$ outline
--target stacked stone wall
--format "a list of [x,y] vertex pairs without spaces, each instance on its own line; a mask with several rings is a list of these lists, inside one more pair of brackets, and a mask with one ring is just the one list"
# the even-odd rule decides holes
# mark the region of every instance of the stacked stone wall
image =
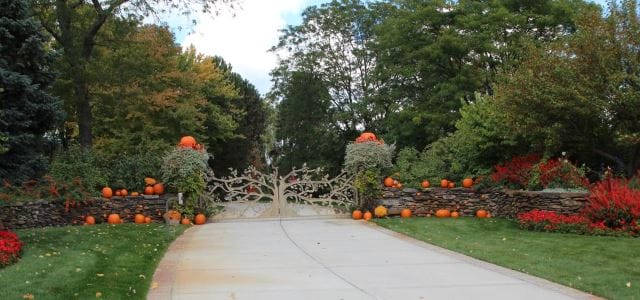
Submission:
[[151,196],[140,196],[136,197],[114,197],[110,200],[98,198],[89,200],[72,202],[67,207],[66,202],[42,200],[23,202],[6,203],[0,206],[0,222],[6,229],[15,229],[72,225],[84,225],[84,218],[88,215],[94,216],[96,223],[106,222],[107,216],[112,213],[118,213],[125,222],[133,222],[135,214],[139,213],[151,217],[153,221],[163,222],[162,214],[165,212],[167,200],[165,197]]
[[400,213],[401,209],[408,208],[416,215],[423,215],[432,214],[439,209],[448,209],[457,211],[464,215],[474,215],[477,210],[482,209],[488,210],[493,216],[511,218],[515,218],[518,213],[530,211],[534,209],[552,211],[564,214],[574,214],[580,212],[587,202],[589,193],[569,193],[503,190],[486,192],[477,191],[466,188],[454,188],[450,189],[440,188],[431,188],[419,190],[408,188],[403,189],[385,188],[381,198],[376,200],[377,204],[381,204],[387,207],[391,215]]

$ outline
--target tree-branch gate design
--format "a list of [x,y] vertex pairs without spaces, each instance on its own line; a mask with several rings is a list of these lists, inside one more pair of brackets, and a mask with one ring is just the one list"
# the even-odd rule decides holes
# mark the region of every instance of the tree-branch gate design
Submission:
[[344,172],[332,178],[322,172],[321,168],[311,169],[305,165],[299,169],[295,168],[283,176],[279,175],[277,168],[270,175],[261,172],[252,166],[238,174],[237,170],[231,170],[230,176],[217,177],[211,172],[207,174],[207,190],[210,198],[219,204],[232,203],[245,203],[248,209],[259,204],[268,205],[267,209],[261,212],[258,217],[290,217],[299,215],[294,206],[301,204],[320,206],[334,210],[339,213],[347,213],[354,207],[358,206],[358,194],[356,189],[353,185],[353,177],[348,175]]

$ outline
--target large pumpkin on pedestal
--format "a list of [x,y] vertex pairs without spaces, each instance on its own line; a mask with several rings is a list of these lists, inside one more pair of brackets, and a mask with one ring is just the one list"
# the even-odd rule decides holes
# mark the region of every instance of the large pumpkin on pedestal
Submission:
[[191,148],[195,147],[197,143],[195,138],[191,136],[183,136],[180,140],[179,146],[187,148]]
[[154,194],[159,195],[164,194],[165,189],[163,183],[155,183],[157,184],[153,185],[153,190]]

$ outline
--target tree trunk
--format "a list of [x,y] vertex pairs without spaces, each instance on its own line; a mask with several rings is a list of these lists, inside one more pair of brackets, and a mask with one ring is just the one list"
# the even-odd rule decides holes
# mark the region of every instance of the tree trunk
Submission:
[[76,69],[73,76],[74,86],[74,94],[76,105],[76,109],[79,132],[79,140],[80,144],[83,149],[90,149],[92,146],[92,115],[90,102],[88,88],[88,84],[86,80],[85,68],[81,66],[73,69]]

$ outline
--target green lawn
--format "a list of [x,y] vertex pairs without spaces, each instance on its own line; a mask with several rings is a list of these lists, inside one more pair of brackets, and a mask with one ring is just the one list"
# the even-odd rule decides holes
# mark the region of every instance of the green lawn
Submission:
[[502,266],[540,277],[571,287],[611,299],[640,299],[640,238],[607,237],[549,233],[527,231],[519,229],[516,222],[502,219],[488,219],[466,218],[455,219],[415,218],[408,219],[391,218],[374,220],[377,224],[435,245]]
[[154,271],[169,244],[187,228],[186,226],[169,226],[157,224],[148,224],[142,225],[134,224],[110,225],[103,224],[97,225],[21,230],[17,232],[21,239],[25,243],[21,260],[17,263],[0,270],[0,299],[19,299],[28,298],[32,295],[34,299],[87,299],[99,297],[105,299],[142,299],[146,298]]

